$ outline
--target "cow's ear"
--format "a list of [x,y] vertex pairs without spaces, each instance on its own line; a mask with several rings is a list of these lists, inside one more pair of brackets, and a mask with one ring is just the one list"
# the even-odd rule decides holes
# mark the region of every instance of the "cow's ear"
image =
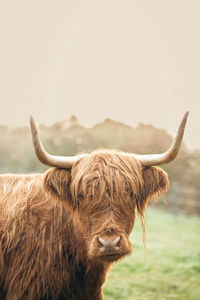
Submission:
[[167,173],[162,169],[157,167],[143,167],[142,171],[143,181],[144,183],[140,198],[137,202],[137,206],[138,212],[142,215],[143,215],[145,208],[146,204],[153,198],[158,198],[164,195],[166,192],[169,186],[168,177]]
[[44,178],[43,183],[45,192],[49,193],[54,196],[59,200],[63,201],[67,201],[71,202],[71,194],[70,190],[71,176],[71,170],[55,168],[51,168],[44,174]]

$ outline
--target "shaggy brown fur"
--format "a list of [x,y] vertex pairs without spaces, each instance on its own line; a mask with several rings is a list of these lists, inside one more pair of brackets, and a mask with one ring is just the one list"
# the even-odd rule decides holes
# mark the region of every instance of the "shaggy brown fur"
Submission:
[[[58,299],[95,300],[103,299],[102,292],[102,286],[105,280],[107,272],[112,263],[127,254],[131,253],[132,248],[128,237],[133,227],[135,218],[135,208],[143,217],[146,204],[152,197],[157,197],[166,192],[168,181],[166,173],[161,169],[154,167],[142,168],[139,162],[132,158],[122,156],[119,152],[111,151],[100,151],[84,157],[77,161],[70,170],[51,168],[45,174],[25,175],[5,175],[0,177],[0,235],[1,239],[0,256],[0,299],[13,300],[31,300],[42,299],[54,300]],[[120,234],[120,251],[119,255],[100,255],[98,243],[98,236],[114,238]]]

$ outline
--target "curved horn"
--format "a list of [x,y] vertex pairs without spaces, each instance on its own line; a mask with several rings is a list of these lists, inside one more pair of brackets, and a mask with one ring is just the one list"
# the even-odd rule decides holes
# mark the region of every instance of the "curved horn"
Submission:
[[30,116],[30,122],[32,137],[33,142],[35,151],[37,158],[44,164],[53,167],[63,168],[67,168],[67,169],[71,168],[73,164],[77,159],[81,157],[81,155],[75,156],[54,156],[47,153],[43,147],[39,138],[37,129],[36,125],[32,116]]
[[189,112],[186,112],[184,115],[179,127],[177,134],[172,144],[168,150],[166,152],[159,154],[144,155],[130,154],[132,156],[139,160],[143,166],[147,167],[148,166],[152,166],[166,164],[174,160],[177,155],[179,151],[180,146],[182,141],[186,123]]

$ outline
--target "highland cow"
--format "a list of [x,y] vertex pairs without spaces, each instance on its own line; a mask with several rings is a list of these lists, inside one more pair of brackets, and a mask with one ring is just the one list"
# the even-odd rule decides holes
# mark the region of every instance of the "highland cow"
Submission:
[[186,113],[179,128],[177,135],[171,147],[164,154],[144,155],[129,154],[121,152],[104,150],[72,157],[59,157],[48,154],[44,149],[39,139],[36,127],[32,118],[31,121],[31,128],[36,155],[41,162],[52,167],[43,174],[23,175],[1,175],[0,180],[0,291],[0,299],[13,300],[59,300],[63,299],[76,300],[98,300],[103,299],[102,288],[108,270],[114,262],[131,253],[132,249],[129,237],[134,225],[136,210],[143,219],[146,205],[152,197],[158,197],[166,192],[168,185],[168,178],[166,173],[161,169],[155,166],[170,162],[177,156],[182,139],[187,117]]

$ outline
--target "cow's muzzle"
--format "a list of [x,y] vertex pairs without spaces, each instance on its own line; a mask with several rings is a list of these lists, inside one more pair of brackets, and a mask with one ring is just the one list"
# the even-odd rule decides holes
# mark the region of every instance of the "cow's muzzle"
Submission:
[[107,255],[118,254],[120,250],[120,243],[121,237],[119,236],[113,239],[109,238],[102,239],[104,238],[99,237],[98,239],[100,252],[101,252],[101,255]]
[[111,261],[115,261],[126,255],[131,253],[132,249],[132,246],[127,236],[122,233],[117,233],[113,235],[107,235],[103,234],[101,235],[97,235],[92,239],[91,246],[89,252],[89,256],[92,257],[97,257],[104,260]]

